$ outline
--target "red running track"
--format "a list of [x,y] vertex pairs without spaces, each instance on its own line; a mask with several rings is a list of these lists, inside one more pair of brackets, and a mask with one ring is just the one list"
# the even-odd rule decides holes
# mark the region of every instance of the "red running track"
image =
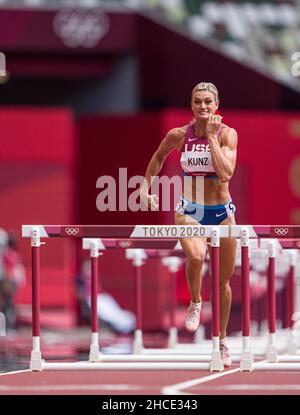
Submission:
[[175,394],[214,395],[300,395],[300,372],[273,371],[240,372],[238,365],[234,365],[230,368],[220,373],[212,373],[204,371],[165,371],[161,372],[145,371],[134,372],[128,371],[73,371],[37,372],[23,371],[0,374],[0,395],[7,395],[130,395],[152,395]]

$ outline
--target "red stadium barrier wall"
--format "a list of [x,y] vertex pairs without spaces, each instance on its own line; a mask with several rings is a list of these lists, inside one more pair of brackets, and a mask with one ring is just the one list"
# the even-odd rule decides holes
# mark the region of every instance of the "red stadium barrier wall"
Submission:
[[[66,223],[74,223],[74,172],[76,151],[74,122],[72,113],[69,109],[7,108],[0,108],[0,129],[1,135],[0,158],[0,175],[2,179],[0,183],[0,226],[17,234],[20,244],[20,249],[24,259],[27,272],[27,284],[18,292],[17,303],[31,303],[31,259],[30,240],[21,238],[21,224]],[[54,305],[70,307],[72,299],[70,289],[73,284],[71,272],[74,262],[71,255],[72,246],[70,241],[57,240],[53,241],[48,241],[45,248],[41,249],[42,274],[41,299],[42,305]]]
[[249,112],[245,113],[236,111],[224,113],[224,121],[235,127],[239,134],[238,155],[238,163],[247,167],[248,173],[248,183],[243,193],[247,198],[247,202],[249,215],[246,219],[249,224],[300,224],[300,218],[300,141],[300,118],[298,113],[270,112]]

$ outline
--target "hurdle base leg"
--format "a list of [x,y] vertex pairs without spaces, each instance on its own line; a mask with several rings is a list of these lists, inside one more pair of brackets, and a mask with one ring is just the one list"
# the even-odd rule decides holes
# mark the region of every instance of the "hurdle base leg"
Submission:
[[240,367],[240,371],[252,371],[253,369],[253,364],[254,360],[253,353],[250,351],[243,351],[241,355]]
[[194,337],[194,339],[193,343],[195,344],[199,344],[203,342],[204,339],[205,341],[205,331],[203,326],[201,325],[200,324],[196,331]]
[[168,348],[175,348],[178,342],[177,329],[176,327],[171,327],[169,330],[168,344]]
[[133,350],[133,354],[142,354],[143,349],[143,345],[142,330],[138,329],[134,332]]
[[4,313],[0,312],[0,336],[5,336],[6,334],[6,317]]
[[276,333],[274,332],[270,333],[269,334],[269,340],[266,353],[266,357],[267,361],[271,363],[275,363],[278,362],[278,353],[276,345]]
[[213,351],[212,354],[209,368],[211,372],[217,371],[219,372],[224,370],[224,367],[223,362],[221,356],[221,352],[219,351]]
[[287,349],[288,353],[293,355],[297,354],[297,344],[293,330],[290,330],[289,335]]
[[30,370],[35,371],[42,371],[43,367],[43,363],[46,362],[42,359],[41,354],[41,352],[39,351],[33,351],[31,352],[30,365]]
[[271,363],[275,363],[279,361],[278,358],[278,354],[276,346],[272,345],[269,345],[267,349],[266,356],[267,361]]
[[92,332],[91,335],[91,339],[89,357],[89,362],[99,362],[100,360],[99,341],[99,337],[98,332]]
[[97,345],[91,345],[90,348],[89,358],[89,362],[100,362],[100,355],[99,346]]

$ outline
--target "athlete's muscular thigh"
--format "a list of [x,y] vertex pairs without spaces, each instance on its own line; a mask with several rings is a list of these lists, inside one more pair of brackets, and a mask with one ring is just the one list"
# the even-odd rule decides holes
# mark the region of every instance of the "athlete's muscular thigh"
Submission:
[[[180,242],[184,252],[188,259],[198,258],[203,262],[205,257],[206,251],[206,238],[198,238],[180,238]],[[175,225],[200,225],[197,221],[187,215],[175,213]]]

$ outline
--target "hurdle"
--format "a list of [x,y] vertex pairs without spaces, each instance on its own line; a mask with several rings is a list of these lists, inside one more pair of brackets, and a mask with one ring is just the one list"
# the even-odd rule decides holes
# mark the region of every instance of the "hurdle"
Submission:
[[[153,250],[149,251],[134,249],[126,249],[126,258],[133,260],[133,267],[141,267],[146,260],[150,258],[160,258],[163,266],[167,267],[168,271],[169,287],[169,302],[170,306],[169,315],[168,342],[168,348],[175,348],[178,341],[178,337],[177,328],[175,323],[176,305],[176,275],[182,263],[183,263],[182,258],[184,254],[180,244],[178,242],[172,251]],[[158,354],[160,350],[164,350],[166,349],[145,349],[143,345],[142,335],[141,320],[139,317],[141,312],[141,307],[136,306],[137,321],[137,325],[140,332],[137,337],[137,344],[134,343],[133,352],[138,354],[148,352],[152,355],[151,350],[152,350]],[[142,300],[142,293],[141,284],[138,283],[136,273],[136,305],[139,305]]]
[[[168,348],[158,348],[152,349],[146,348],[142,349],[141,353],[148,355],[161,355],[163,354],[167,356],[171,354],[175,355],[178,354],[201,355],[203,361],[209,360],[209,356],[207,350],[207,345],[208,341],[204,339],[201,343],[197,344],[193,343],[178,343],[177,334],[177,330],[173,323],[171,326],[172,333],[171,344],[170,341],[170,336],[169,334]],[[270,251],[267,244],[270,240],[249,239],[249,253],[261,252],[268,256],[269,256]],[[270,340],[261,336],[260,338],[251,338],[252,344],[256,343],[256,346],[253,350],[253,355],[265,355],[268,351]],[[295,262],[296,258],[293,251],[292,253],[290,249],[284,251],[278,240],[273,241],[277,254],[287,254],[291,255]],[[232,361],[235,362],[239,361],[240,357],[240,350],[235,350],[238,347],[232,345],[234,339],[228,340],[228,343],[231,351],[234,350],[231,355]],[[297,347],[293,333],[289,331],[289,342],[288,352],[295,354]],[[171,265],[175,260],[175,266],[181,259],[173,256],[161,259],[165,265]],[[286,312],[286,317],[291,321],[291,317],[294,311],[294,306],[290,306]],[[293,284],[290,282],[288,286],[290,291],[288,295],[290,299],[294,297]],[[281,339],[277,339],[278,350],[285,351],[285,345],[283,345]],[[241,240],[237,238],[237,253],[241,256]],[[242,273],[246,273],[249,266],[244,258],[242,262],[244,269]],[[176,248],[170,255],[174,255],[175,254],[181,257],[183,252]],[[174,318],[171,306],[171,323]],[[285,357],[286,361],[293,361],[287,356]],[[273,359],[273,357],[267,355],[267,359],[269,360]],[[289,346],[292,341],[293,343],[293,349]],[[175,280],[172,277],[170,281]],[[169,289],[172,290],[172,285]],[[246,281],[250,279],[247,277]]]
[[[221,237],[240,237],[242,241],[243,277],[243,298],[250,299],[249,284],[249,238],[288,238],[293,240],[300,237],[300,226],[247,226],[227,225],[219,226],[183,225],[171,225],[166,226],[154,225],[119,226],[115,225],[94,226],[70,225],[22,225],[22,237],[31,237],[32,257],[32,313],[33,317],[32,330],[33,335],[30,367],[32,371],[51,370],[84,370],[89,369],[114,370],[203,370],[220,371],[224,369],[220,354],[219,347],[220,318],[219,313],[219,250]],[[173,249],[176,245],[178,237],[210,237],[212,250],[212,351],[210,363],[157,363],[151,362],[143,363],[139,362],[121,363],[105,363],[102,355],[98,354],[98,328],[95,317],[95,301],[91,301],[92,311],[92,339],[90,353],[91,362],[53,363],[46,363],[42,358],[40,346],[40,314],[39,292],[40,270],[40,248],[43,243],[40,239],[49,237],[66,237],[91,239],[89,248],[93,259],[92,274],[94,279],[97,271],[98,250],[111,248],[166,249]],[[242,350],[241,371],[248,371],[253,369],[253,360],[250,348],[250,300],[243,301],[242,322],[243,346]],[[292,370],[299,370],[300,366],[294,363],[289,366]],[[256,369],[264,371],[262,362]],[[272,313],[273,311],[273,301],[270,296]],[[93,284],[92,294],[96,289],[96,284]],[[274,315],[270,319],[273,325]],[[101,241],[96,243],[95,239]],[[271,346],[275,345],[271,341]]]
[[[203,327],[200,325],[194,335],[194,343],[178,343],[178,331],[175,322],[176,274],[183,262],[184,252],[180,244],[178,243],[173,250],[168,252],[164,251],[160,251],[159,253],[147,252],[147,256],[151,258],[154,257],[161,257],[162,264],[168,269],[169,277],[170,306],[169,315],[168,340],[167,342],[168,346],[164,348],[141,348],[139,352],[147,356],[150,355],[165,355],[166,359],[170,359],[169,355],[173,355],[174,360],[176,359],[181,360],[182,355],[192,355],[196,356],[203,361],[210,361],[209,349],[210,347],[210,342],[204,338],[203,331]],[[240,362],[240,356],[231,356],[234,362]],[[203,348],[204,343],[207,346],[205,352]],[[138,295],[143,296],[141,291]]]
[[168,268],[169,276],[169,280],[170,292],[169,296],[170,300],[170,314],[169,312],[170,323],[168,341],[168,348],[174,348],[178,341],[177,329],[175,320],[176,304],[176,286],[177,288],[176,279],[177,273],[182,263],[182,261],[179,257],[175,256],[168,256],[162,259],[162,264]]

